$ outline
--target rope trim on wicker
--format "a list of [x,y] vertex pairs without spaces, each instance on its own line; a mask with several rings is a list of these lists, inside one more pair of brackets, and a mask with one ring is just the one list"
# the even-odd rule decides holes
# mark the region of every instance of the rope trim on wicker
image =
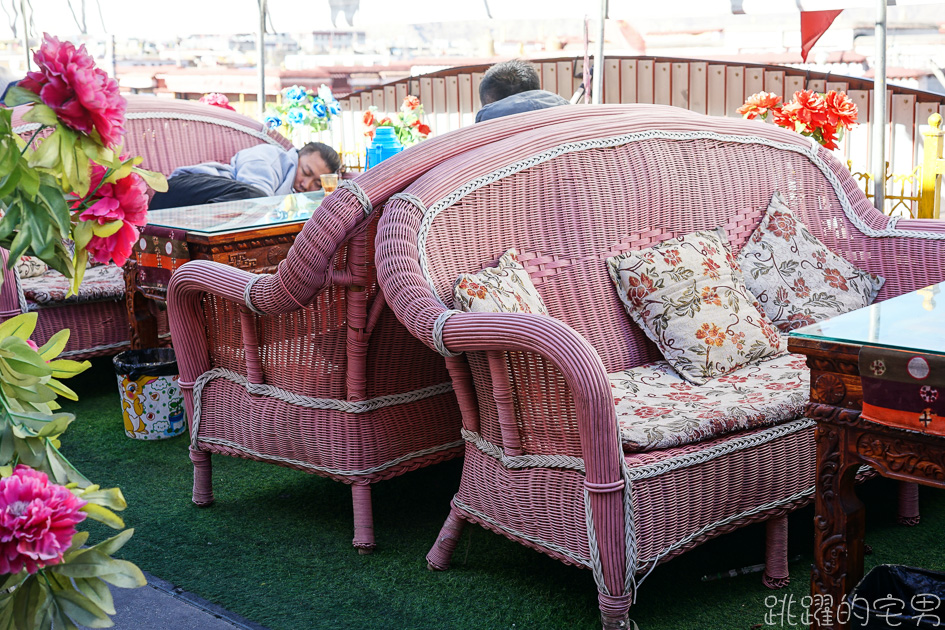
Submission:
[[754,447],[813,426],[815,422],[811,419],[802,417],[783,424],[777,425],[750,435],[732,439],[707,449],[637,467],[630,468],[627,473],[629,481],[645,479],[661,475],[674,470],[704,463],[727,454]]
[[501,448],[484,439],[478,433],[461,428],[461,433],[464,440],[474,445],[478,450],[500,462],[505,468],[512,469],[537,468],[553,468],[577,470],[581,473],[585,472],[583,459],[564,455],[527,455],[507,456]]
[[652,130],[609,137],[562,144],[471,180],[431,205],[422,218],[418,233],[419,264],[425,279],[436,299],[446,308],[446,305],[438,295],[429,270],[426,244],[432,224],[438,214],[478,189],[506,177],[564,154],[596,148],[605,148],[651,139],[679,140],[704,139],[743,144],[759,144],[804,155],[821,171],[836,193],[844,213],[854,226],[867,237],[899,236],[937,240],[945,239],[945,234],[895,229],[898,219],[888,221],[886,229],[876,229],[869,226],[857,215],[838,178],[818,154],[818,145],[813,141],[805,147],[778,142],[755,136],[742,136],[704,131],[679,132]]
[[248,283],[244,289],[243,295],[245,304],[250,310],[258,315],[264,315],[267,314],[253,305],[251,298],[251,292],[254,284],[266,276],[270,276],[272,274],[256,274]]
[[363,189],[354,180],[343,180],[339,183],[337,188],[347,190],[359,200],[362,206],[365,217],[369,216],[373,211],[373,207],[370,199]]
[[591,567],[593,577],[599,592],[608,596],[612,595],[603,578],[603,568],[600,561],[600,555],[596,535],[596,529],[593,523],[593,516],[589,493],[585,479],[585,484],[583,488],[583,492],[585,508],[585,516]]
[[364,476],[376,473],[405,462],[428,455],[458,447],[464,444],[461,440],[425,449],[404,455],[388,462],[364,470],[345,470],[313,465],[307,462],[261,453],[237,443],[217,438],[201,438],[200,441],[207,444],[215,444],[236,450],[260,460],[279,462],[302,468],[327,474],[345,477]]
[[409,392],[384,396],[362,401],[352,401],[324,398],[317,398],[299,395],[270,385],[250,383],[244,376],[223,368],[213,368],[200,375],[195,381],[193,392],[194,409],[191,436],[192,445],[197,448],[202,402],[202,390],[209,381],[219,377],[244,387],[248,393],[258,396],[268,396],[297,406],[314,409],[336,410],[351,413],[364,413],[384,407],[416,401],[452,391],[452,383],[448,382],[430,386]]
[[391,196],[388,202],[398,199],[403,200],[417,207],[421,211],[421,215],[425,215],[427,208],[421,199],[417,196],[411,193],[401,192]]
[[453,357],[461,355],[463,352],[454,352],[449,350],[445,345],[442,338],[444,327],[447,319],[453,315],[462,311],[447,309],[438,316],[433,324],[432,337],[435,349],[438,353],[445,357]]
[[25,313],[29,311],[29,303],[28,303],[21,283],[17,274],[15,278],[16,287],[18,300],[21,313]]
[[[160,119],[183,120],[212,124],[233,129],[247,134],[284,149],[281,144],[270,136],[265,131],[253,129],[244,125],[207,116],[169,112],[132,112],[125,115],[126,119],[144,120],[149,119]],[[37,123],[30,123],[15,127],[12,132],[19,134],[35,130],[41,126]]]
[[455,507],[489,524],[496,529],[506,532],[517,538],[531,542],[537,545],[560,554],[572,560],[577,564],[593,569],[590,559],[580,557],[568,550],[556,544],[548,542],[503,525],[486,515],[461,502],[455,495],[452,502]]

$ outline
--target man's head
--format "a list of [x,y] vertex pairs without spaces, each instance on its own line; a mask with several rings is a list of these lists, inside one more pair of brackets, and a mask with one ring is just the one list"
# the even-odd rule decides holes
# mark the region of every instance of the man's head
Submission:
[[540,78],[534,66],[524,60],[513,60],[493,65],[485,74],[479,88],[480,102],[484,106],[512,95],[522,92],[540,89]]
[[321,189],[320,175],[336,172],[341,168],[341,158],[335,150],[326,144],[315,142],[304,145],[298,152],[299,158],[293,188],[297,192],[307,192],[316,191]]

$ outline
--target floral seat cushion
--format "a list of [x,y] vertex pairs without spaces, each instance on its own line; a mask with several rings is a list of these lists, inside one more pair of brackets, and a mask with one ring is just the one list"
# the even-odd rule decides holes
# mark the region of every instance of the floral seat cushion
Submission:
[[123,299],[125,294],[125,284],[122,268],[112,264],[87,268],[77,296],[66,297],[72,281],[53,269],[39,276],[22,279],[21,284],[29,309],[32,310],[39,305],[43,306],[107,300]]
[[750,365],[713,379],[702,385],[695,385],[684,379],[665,361],[659,361],[609,375],[616,406],[617,418],[624,450],[628,452],[639,452],[683,445],[701,441],[736,431],[772,425],[794,419],[803,413],[803,408],[808,399],[809,371],[802,356],[783,354],[766,361]]

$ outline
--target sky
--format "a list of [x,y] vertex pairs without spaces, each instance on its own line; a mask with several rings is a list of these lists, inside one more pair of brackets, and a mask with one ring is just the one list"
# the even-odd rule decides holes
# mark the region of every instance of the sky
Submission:
[[[89,34],[97,36],[107,32],[116,35],[156,39],[200,33],[215,34],[249,33],[258,31],[258,1],[253,0],[70,0],[77,12],[84,1]],[[398,23],[487,20],[486,5],[495,19],[582,18],[587,12],[593,19],[600,11],[600,0],[412,0],[408,3],[385,0],[360,0],[360,9],[355,18],[355,27],[387,26]],[[733,3],[743,6],[749,12],[796,12],[798,1],[808,10],[830,6],[875,6],[877,0],[674,0],[670,2],[649,2],[637,0],[610,0],[610,17],[631,21],[675,17],[730,16]],[[331,29],[329,0],[268,0],[273,26],[277,32],[301,32]],[[36,30],[66,37],[79,33],[67,0],[30,0]],[[8,22],[12,4],[19,5],[21,0],[0,0],[0,5],[8,15],[0,15],[0,37],[12,37]],[[945,21],[945,3],[931,0],[898,0],[898,5],[940,3]],[[339,16],[338,27],[348,28],[344,18]]]

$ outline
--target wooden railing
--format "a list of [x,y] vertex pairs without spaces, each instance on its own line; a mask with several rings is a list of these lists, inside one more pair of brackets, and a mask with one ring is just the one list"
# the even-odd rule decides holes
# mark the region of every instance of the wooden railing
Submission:
[[[625,57],[607,57],[604,62],[603,97],[604,103],[652,103],[676,106],[711,115],[734,116],[747,96],[763,90],[790,99],[794,91],[806,88],[822,91],[833,89],[845,91],[858,106],[860,124],[844,137],[836,154],[843,161],[851,160],[853,170],[870,172],[871,138],[867,124],[871,118],[872,81],[785,67],[670,58]],[[331,143],[343,150],[357,154],[365,149],[363,112],[373,105],[381,112],[395,112],[408,94],[419,96],[424,106],[426,121],[438,135],[473,123],[475,114],[479,108],[478,87],[488,64],[453,68],[404,79],[351,94],[341,99],[343,112],[340,122],[331,132]],[[935,113],[945,114],[945,96],[891,85],[887,91],[887,159],[892,173],[911,174],[922,162],[925,141],[922,131],[929,116]],[[583,60],[576,58],[558,58],[534,61],[540,72],[544,88],[570,98],[580,85]],[[917,216],[919,187],[910,180],[902,194],[915,199],[900,204],[894,212]]]

